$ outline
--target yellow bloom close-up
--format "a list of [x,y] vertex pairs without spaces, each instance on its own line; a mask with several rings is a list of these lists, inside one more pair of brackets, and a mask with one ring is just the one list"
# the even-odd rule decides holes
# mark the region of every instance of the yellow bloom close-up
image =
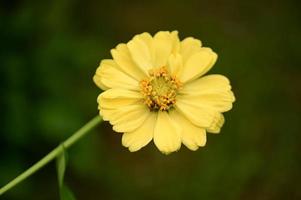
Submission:
[[112,59],[102,60],[94,77],[94,81],[104,92],[100,94],[97,100],[100,113],[104,120],[109,121],[113,126],[113,131],[124,133],[122,137],[122,144],[132,152],[140,149],[153,140],[158,149],[166,154],[179,150],[182,143],[191,150],[195,150],[206,145],[206,133],[219,133],[225,121],[223,113],[230,110],[235,99],[229,80],[224,75],[204,75],[210,70],[217,60],[217,54],[207,47],[203,47],[200,40],[190,37],[180,41],[177,31],[170,32],[161,30],[152,37],[149,33],[143,33],[135,36],[127,43],[121,43],[111,50]]

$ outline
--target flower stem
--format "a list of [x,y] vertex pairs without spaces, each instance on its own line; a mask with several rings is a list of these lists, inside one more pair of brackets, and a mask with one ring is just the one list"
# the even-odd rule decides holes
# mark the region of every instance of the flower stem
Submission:
[[103,120],[100,116],[96,116],[90,121],[77,131],[60,145],[58,146],[49,153],[39,161],[32,166],[14,179],[10,182],[0,189],[0,196],[10,189],[12,188],[36,172],[55,158],[62,152],[62,144],[65,149],[66,149],[71,146],[83,136],[85,135]]

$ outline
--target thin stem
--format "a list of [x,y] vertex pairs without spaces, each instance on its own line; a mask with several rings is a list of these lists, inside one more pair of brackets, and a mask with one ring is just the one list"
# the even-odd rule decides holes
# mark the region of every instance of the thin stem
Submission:
[[65,149],[66,149],[71,146],[83,136],[85,135],[91,130],[99,124],[102,120],[100,116],[96,116],[66,140],[60,145],[58,146],[49,153],[39,161],[10,182],[6,185],[0,189],[0,196],[10,189],[12,188],[36,172],[55,158],[62,152],[62,144]]

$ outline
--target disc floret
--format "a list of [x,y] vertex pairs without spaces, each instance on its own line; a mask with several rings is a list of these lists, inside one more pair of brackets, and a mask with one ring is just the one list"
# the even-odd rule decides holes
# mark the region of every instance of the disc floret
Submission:
[[159,68],[153,69],[149,71],[149,78],[141,80],[140,82],[141,92],[143,94],[144,98],[144,103],[148,106],[151,111],[167,111],[173,107],[176,102],[176,98],[178,91],[182,85],[182,84],[175,76],[171,76],[166,68],[167,67],[161,67]]

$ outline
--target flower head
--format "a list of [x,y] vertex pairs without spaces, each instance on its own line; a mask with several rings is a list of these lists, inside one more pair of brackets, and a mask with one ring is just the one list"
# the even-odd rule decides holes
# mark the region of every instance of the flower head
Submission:
[[196,150],[206,144],[206,132],[219,133],[224,121],[223,112],[230,110],[235,99],[228,79],[221,75],[203,75],[210,70],[217,60],[217,55],[210,48],[202,47],[201,41],[191,37],[179,40],[177,31],[170,32],[160,31],[152,37],[148,32],[137,35],[126,44],[122,43],[110,51],[113,58],[102,60],[93,78],[96,85],[105,91],[99,95],[98,99],[100,115],[113,125],[113,130],[123,133],[122,144],[131,151],[136,151],[147,145],[152,139],[160,151],[167,154],[179,150],[182,143],[191,150]]

